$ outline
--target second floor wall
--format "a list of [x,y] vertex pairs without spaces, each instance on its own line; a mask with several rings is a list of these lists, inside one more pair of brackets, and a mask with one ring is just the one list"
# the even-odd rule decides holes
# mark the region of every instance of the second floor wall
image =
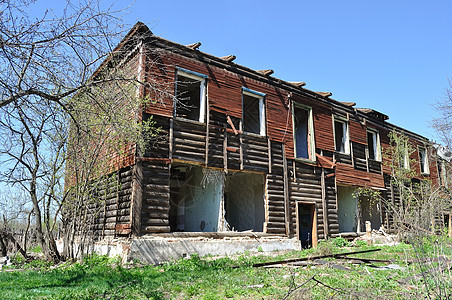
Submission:
[[[353,104],[336,101],[321,93],[316,93],[303,88],[301,83],[288,83],[269,76],[263,72],[251,70],[219,58],[155,37],[152,42],[144,46],[142,61],[142,75],[152,85],[158,85],[158,89],[145,89],[141,92],[150,99],[146,108],[146,113],[195,122],[200,125],[208,123],[213,114],[222,115],[227,122],[227,129],[241,135],[271,140],[285,144],[285,154],[288,159],[298,159],[309,164],[319,164],[319,155],[334,163],[343,165],[337,169],[355,180],[349,180],[347,184],[366,185],[363,175],[370,181],[376,175],[365,175],[371,173],[375,174],[392,173],[387,166],[391,158],[386,155],[389,149],[389,132],[396,127],[386,122],[387,116],[371,110],[356,109]],[[408,158],[418,177],[438,180],[438,168],[433,150],[426,139],[415,134],[405,131],[410,138],[410,143],[415,149]]]

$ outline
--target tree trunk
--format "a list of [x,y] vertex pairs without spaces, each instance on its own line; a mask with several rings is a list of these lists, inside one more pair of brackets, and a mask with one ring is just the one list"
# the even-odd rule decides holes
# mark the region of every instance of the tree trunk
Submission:
[[7,255],[7,251],[6,244],[5,245],[3,234],[0,233],[0,250],[1,256],[5,256]]

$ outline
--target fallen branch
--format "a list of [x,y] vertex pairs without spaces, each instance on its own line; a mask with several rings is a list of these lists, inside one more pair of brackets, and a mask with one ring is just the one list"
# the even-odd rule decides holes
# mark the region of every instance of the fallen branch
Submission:
[[292,294],[297,290],[299,289],[308,283],[312,280],[313,280],[315,275],[312,276],[312,277],[307,280],[303,283],[293,288],[290,288],[286,295],[281,299],[284,300],[285,300]]
[[[300,258],[281,260],[280,261],[268,262],[253,264],[252,267],[259,267],[272,265],[285,263],[289,263],[303,261],[319,259],[324,258],[338,258],[346,256],[352,254],[366,253],[371,252],[379,251],[382,249],[378,248],[377,249],[373,249],[360,251],[351,252],[326,255],[311,257]],[[239,266],[235,266],[232,268],[239,268]]]

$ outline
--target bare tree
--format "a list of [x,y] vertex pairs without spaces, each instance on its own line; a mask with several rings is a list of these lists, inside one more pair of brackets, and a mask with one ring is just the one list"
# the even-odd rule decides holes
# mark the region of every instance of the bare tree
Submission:
[[452,149],[452,82],[449,80],[449,87],[446,91],[445,96],[434,104],[434,107],[438,114],[438,116],[432,120],[432,126],[436,131],[441,141],[448,149]]
[[94,84],[89,78],[99,64],[112,50],[112,46],[117,42],[116,38],[122,34],[118,13],[110,9],[102,10],[100,2],[93,0],[89,0],[73,3],[69,1],[60,15],[56,16],[50,11],[45,12],[41,18],[37,19],[28,16],[28,10],[32,9],[35,1],[29,0],[5,0],[0,3],[0,88],[1,92],[0,101],[0,107],[11,104],[19,100],[26,101],[32,97],[36,97],[49,100],[64,106],[64,99],[72,95],[84,87]]
[[[37,239],[46,257],[55,261],[60,259],[53,236],[57,217],[67,196],[63,188],[69,118],[75,123],[80,134],[83,129],[86,135],[90,129],[79,127],[88,110],[95,111],[99,120],[109,121],[101,98],[92,98],[86,104],[76,103],[71,99],[77,93],[88,93],[102,84],[116,80],[115,75],[107,76],[91,76],[98,68],[101,62],[110,56],[119,36],[123,35],[120,12],[101,8],[102,4],[94,0],[75,2],[68,1],[66,6],[58,16],[51,11],[47,11],[38,19],[29,16],[28,11],[32,9],[36,1],[24,0],[15,1],[6,0],[0,2],[0,124],[2,142],[0,148],[2,170],[2,181],[25,191],[34,217]],[[26,236],[23,245],[26,249]],[[82,107],[85,115],[80,114]],[[131,80],[137,80],[135,75]]]

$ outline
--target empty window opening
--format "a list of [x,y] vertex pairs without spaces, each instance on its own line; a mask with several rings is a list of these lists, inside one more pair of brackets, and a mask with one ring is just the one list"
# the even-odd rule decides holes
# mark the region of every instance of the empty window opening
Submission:
[[246,132],[257,134],[264,136],[265,134],[265,120],[264,99],[264,95],[260,93],[252,91],[244,90],[242,94],[243,123],[243,131]]
[[428,158],[425,148],[419,148],[420,167],[420,170],[422,174],[427,174],[429,173]]
[[372,131],[367,131],[368,152],[368,158],[374,160],[379,161],[381,160],[380,151],[380,143],[379,136],[378,132]]
[[408,150],[405,146],[405,148],[402,155],[403,155],[403,168],[408,169],[410,168],[409,161],[409,157]]
[[263,232],[263,225],[265,220],[264,191],[264,176],[260,174],[253,174],[242,172],[229,173],[226,177],[224,171],[183,164],[172,165],[171,171],[170,194],[170,210],[168,215],[171,232],[208,232],[231,231],[243,231],[252,230],[256,232]]
[[205,79],[202,77],[200,77],[178,70],[177,74],[176,85],[176,96],[177,100],[175,109],[177,118],[178,117],[184,118],[201,122],[204,122],[205,110]]
[[356,199],[353,195],[355,189],[351,187],[337,186],[337,194],[338,216],[339,230],[341,233],[348,232],[356,232],[358,223],[357,219],[357,215],[358,203]]
[[381,203],[370,199],[366,197],[361,196],[359,200],[358,215],[360,230],[359,232],[366,232],[365,224],[367,220],[371,222],[371,229],[377,230],[381,227],[382,223],[381,207]]
[[243,231],[252,230],[256,232],[262,232],[265,219],[264,192],[264,176],[260,174],[254,174],[242,172],[235,172],[226,176],[224,194],[225,221],[227,230],[234,231]]
[[346,186],[338,186],[337,189],[339,230],[341,233],[348,232],[365,232],[365,221],[371,221],[371,228],[377,230],[382,226],[381,203],[378,201],[374,201],[362,196],[357,199],[355,193],[356,189],[354,187]]
[[294,106],[293,120],[294,126],[295,152],[297,158],[314,159],[313,154],[313,147],[314,149],[312,132],[311,131],[313,127],[312,124],[311,110],[307,108],[307,109],[298,106]]
[[169,222],[171,231],[200,232],[216,232],[221,230],[221,206],[223,194],[224,182],[224,171],[208,170],[195,166],[181,164],[172,166],[171,171],[170,196],[170,203]]
[[335,146],[335,150],[339,152],[347,154],[349,153],[348,138],[348,127],[346,122],[335,119],[334,122],[334,126]]

